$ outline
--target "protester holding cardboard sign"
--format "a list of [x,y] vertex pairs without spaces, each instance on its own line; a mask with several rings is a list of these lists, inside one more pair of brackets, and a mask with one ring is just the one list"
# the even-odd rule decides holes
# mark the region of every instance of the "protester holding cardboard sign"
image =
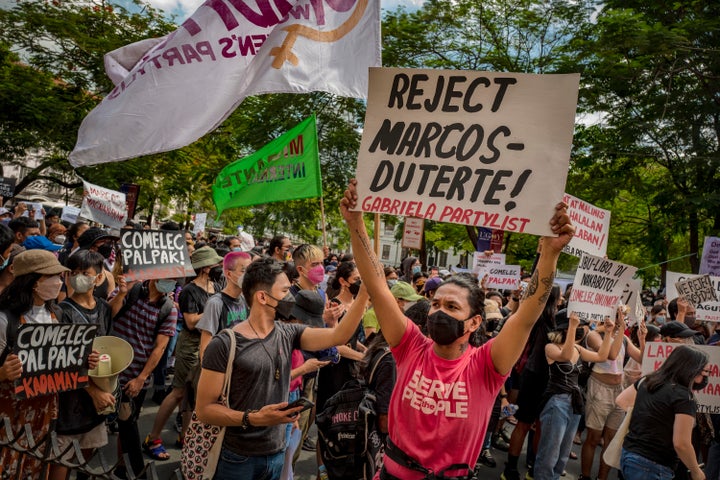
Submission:
[[[478,286],[459,277],[446,280],[435,292],[427,320],[429,339],[404,315],[388,288],[382,266],[373,251],[361,213],[355,210],[359,203],[356,181],[352,180],[341,202],[341,211],[347,223],[358,268],[377,312],[381,328],[396,359],[398,370],[397,382],[390,403],[388,445],[380,478],[420,479],[429,471],[469,478],[481,450],[495,398],[511,369],[518,359],[531,330],[546,303],[560,252],[573,236],[574,228],[568,218],[565,204],[558,204],[549,226],[556,237],[543,237],[540,257],[522,303],[497,336],[479,348],[469,346],[469,337],[481,326],[484,297]],[[449,389],[444,396],[441,390],[422,386],[445,384]],[[446,448],[451,441],[454,448]]]
[[[38,441],[48,433],[57,405],[57,394],[21,399],[15,396],[15,380],[19,379],[23,372],[23,366],[18,356],[11,352],[17,341],[19,327],[23,324],[43,324],[58,323],[62,318],[62,311],[54,302],[60,292],[62,284],[61,274],[69,270],[60,264],[51,252],[43,250],[31,250],[20,253],[13,260],[15,279],[0,295],[0,359],[0,418],[8,418],[15,432],[29,424],[34,440]],[[29,455],[22,455],[13,449],[5,448],[0,453],[0,478],[40,478],[42,466],[40,461]],[[23,437],[17,441],[20,445],[29,446],[27,438]]]

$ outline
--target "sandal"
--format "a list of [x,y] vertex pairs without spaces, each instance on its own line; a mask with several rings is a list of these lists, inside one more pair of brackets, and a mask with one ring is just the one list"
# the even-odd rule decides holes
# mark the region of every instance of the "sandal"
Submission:
[[576,460],[578,459],[578,455],[575,452],[571,451],[569,455],[569,459]]
[[158,438],[154,440],[150,440],[149,435],[148,435],[142,445],[143,450],[153,459],[158,461],[162,461],[169,460],[170,456],[163,445],[162,440]]

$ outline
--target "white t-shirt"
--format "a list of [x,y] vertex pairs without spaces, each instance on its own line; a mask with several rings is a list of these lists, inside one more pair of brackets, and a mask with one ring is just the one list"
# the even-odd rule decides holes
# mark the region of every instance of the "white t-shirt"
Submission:
[[[22,315],[25,320],[25,323],[30,324],[49,324],[54,322],[50,312],[46,309],[44,305],[37,306],[33,305],[31,309]],[[0,310],[0,353],[4,350],[7,344],[7,334],[8,318],[5,312]]]

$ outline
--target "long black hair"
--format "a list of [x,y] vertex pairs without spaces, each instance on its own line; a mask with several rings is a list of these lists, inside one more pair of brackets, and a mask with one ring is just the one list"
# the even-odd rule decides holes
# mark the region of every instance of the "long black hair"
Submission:
[[[15,277],[14,279],[0,295],[0,310],[7,310],[18,316],[30,310],[34,303],[33,291],[36,283],[42,276],[42,274],[33,272],[27,274]],[[52,303],[52,300],[46,303]]]
[[682,345],[674,349],[659,369],[653,372],[646,377],[646,389],[651,393],[656,392],[663,384],[677,384],[689,388],[691,388],[695,378],[700,374],[708,363],[709,357],[706,353],[690,346]]
[[334,298],[340,293],[341,289],[341,285],[339,281],[341,278],[347,281],[355,270],[357,268],[355,263],[351,261],[346,261],[348,262],[343,262],[338,265],[335,275],[329,287],[327,294],[327,298]]

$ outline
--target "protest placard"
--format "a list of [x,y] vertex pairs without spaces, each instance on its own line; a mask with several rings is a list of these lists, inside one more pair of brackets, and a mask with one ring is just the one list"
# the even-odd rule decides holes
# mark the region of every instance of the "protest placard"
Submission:
[[476,251],[473,255],[472,267],[471,271],[481,279],[489,274],[489,268],[494,266],[505,265],[505,254],[498,253],[494,253],[491,255],[486,255],[484,251]]
[[646,314],[646,310],[642,303],[641,292],[643,284],[642,279],[631,279],[628,283],[623,293],[621,302],[628,306],[629,324],[635,324],[645,319]]
[[97,329],[97,325],[81,324],[21,324],[18,329],[17,338],[13,350],[23,364],[23,375],[15,381],[15,395],[19,398],[28,398],[82,388],[88,384],[87,369],[87,361]]
[[73,206],[67,205],[62,208],[61,220],[73,224],[77,223],[78,217],[81,211],[80,208]]
[[583,254],[576,272],[568,305],[567,312],[576,312],[581,319],[602,321],[607,315],[615,319],[616,309],[623,297],[623,292],[637,270],[635,267],[587,254]]
[[[717,346],[697,345],[691,346],[707,353],[709,357],[709,368],[710,372],[708,385],[702,390],[694,392],[698,407],[698,413],[704,413],[715,414],[720,413],[720,350]],[[642,374],[647,375],[659,369],[665,360],[674,349],[682,345],[675,343],[647,342],[642,363]]]
[[485,281],[485,288],[494,288],[499,290],[503,290],[507,289],[514,290],[518,288],[520,281],[521,266],[517,265],[494,265],[487,268],[488,276]]
[[190,259],[184,233],[180,231],[132,230],[122,230],[120,241],[122,256],[123,271],[127,281],[170,278],[177,278],[195,275]]
[[716,292],[709,275],[701,275],[699,276],[678,281],[675,285],[678,295],[683,297],[687,302],[694,306],[707,302],[717,302]]
[[21,215],[25,217],[30,217],[30,212],[33,211],[34,213],[33,219],[37,221],[45,219],[43,213],[44,208],[42,203],[36,202],[25,202],[27,210]]
[[[707,301],[694,306],[696,311],[695,316],[697,320],[716,322],[720,322],[720,301]],[[671,301],[679,296],[676,286],[677,283],[690,279],[698,278],[700,275],[682,273],[666,271],[666,300]],[[715,290],[716,294],[716,298],[720,298],[720,277],[710,276],[709,279]]]
[[709,274],[715,276],[720,276],[720,238],[716,237],[705,237],[699,271],[700,274]]
[[120,191],[126,195],[127,213],[127,218],[130,219],[134,218],[140,191],[140,187],[138,184],[128,183],[122,183],[120,187]]
[[198,234],[205,231],[207,217],[207,213],[196,213],[193,226],[193,233],[197,235]]
[[403,235],[401,244],[402,248],[408,248],[418,250],[422,249],[422,244],[424,228],[424,220],[420,218],[410,217],[406,217],[404,224]]
[[16,184],[16,179],[8,177],[0,177],[0,195],[3,199],[7,200],[14,197],[14,192]]
[[102,224],[112,228],[121,228],[125,226],[127,217],[126,195],[118,191],[108,189],[83,181],[84,186],[83,199],[80,215],[85,218]]
[[556,204],[562,199],[567,175],[577,99],[579,75],[542,75],[465,71],[386,68],[371,68],[367,110],[356,174],[358,181],[358,209],[363,211],[423,218],[431,220],[543,235],[553,235],[549,225]]
[[611,212],[600,208],[566,193],[563,200],[568,206],[567,213],[576,229],[575,235],[562,251],[579,258],[583,253],[601,257],[606,255],[610,223]]

